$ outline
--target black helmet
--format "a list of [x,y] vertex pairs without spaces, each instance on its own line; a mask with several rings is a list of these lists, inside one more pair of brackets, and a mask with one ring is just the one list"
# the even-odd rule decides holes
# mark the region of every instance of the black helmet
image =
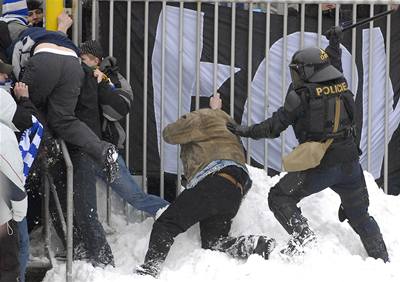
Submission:
[[293,55],[291,63],[289,66],[293,83],[295,89],[299,88],[303,86],[304,82],[323,82],[332,80],[337,79],[344,76],[341,72],[331,65],[328,54],[323,50],[319,48],[313,47],[309,47],[298,51]]

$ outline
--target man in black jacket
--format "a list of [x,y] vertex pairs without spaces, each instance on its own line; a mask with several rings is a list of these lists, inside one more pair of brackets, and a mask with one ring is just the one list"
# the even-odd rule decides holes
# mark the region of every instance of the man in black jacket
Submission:
[[[293,56],[290,66],[292,82],[285,100],[284,106],[280,108],[268,119],[258,124],[248,126],[241,126],[229,123],[228,128],[233,132],[238,135],[255,139],[264,138],[277,138],[289,125],[293,126],[296,137],[303,148],[313,145],[319,144],[327,149],[321,160],[307,167],[290,170],[271,190],[268,197],[269,207],[285,230],[292,235],[287,248],[281,251],[285,254],[290,255],[302,253],[305,247],[316,240],[315,234],[309,227],[307,220],[302,214],[296,203],[308,196],[321,191],[328,187],[338,193],[341,199],[340,220],[348,219],[351,226],[359,236],[369,256],[382,259],[386,263],[389,259],[387,250],[378,225],[368,212],[369,200],[368,193],[362,169],[359,162],[358,147],[355,142],[354,133],[354,125],[355,105],[352,92],[348,89],[347,82],[341,72],[341,52],[339,42],[341,35],[341,28],[337,27],[328,31],[327,36],[330,42],[326,52],[318,48],[307,48],[297,51]],[[306,153],[302,163],[307,164],[312,155]],[[339,63],[336,68],[331,63]],[[310,153],[316,153],[314,148]]]
[[[96,41],[90,40],[81,44],[80,49],[83,65],[86,75],[85,83],[81,90],[81,95],[76,112],[77,116],[96,132],[99,132],[101,123],[101,138],[115,145],[122,150],[125,139],[125,134],[121,123],[129,112],[133,97],[132,89],[129,84],[125,79],[118,71],[116,59],[112,57],[103,58],[103,53],[101,45]],[[155,217],[158,210],[166,206],[168,202],[157,196],[144,193],[137,183],[133,179],[122,157],[120,155],[117,160],[119,167],[119,171],[117,179],[110,185],[113,190],[136,209],[143,211]],[[97,77],[97,85],[94,85],[93,80],[88,77]],[[81,109],[81,102],[85,102],[86,110]],[[87,95],[87,99],[82,97]]]

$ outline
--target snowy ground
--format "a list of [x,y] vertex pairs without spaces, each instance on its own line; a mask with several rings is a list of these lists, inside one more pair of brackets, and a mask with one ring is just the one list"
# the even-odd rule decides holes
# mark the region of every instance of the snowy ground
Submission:
[[[177,237],[161,273],[159,281],[183,282],[228,281],[283,281],[309,282],[332,281],[350,281],[377,282],[400,281],[400,226],[398,217],[400,213],[400,197],[388,196],[378,189],[372,177],[365,172],[370,198],[370,212],[379,224],[388,248],[391,263],[385,264],[381,261],[368,258],[360,240],[347,223],[340,223],[336,217],[339,204],[339,197],[329,189],[303,200],[300,205],[312,228],[318,236],[318,247],[311,250],[304,256],[292,261],[286,261],[279,256],[278,252],[288,240],[288,236],[269,211],[267,197],[270,188],[278,181],[279,177],[269,178],[263,170],[250,168],[253,186],[243,202],[238,214],[233,221],[231,235],[252,234],[264,234],[276,238],[278,245],[268,262],[255,254],[246,261],[235,260],[221,253],[201,249],[198,224]],[[133,274],[134,267],[143,262],[153,221],[150,217],[141,223],[126,225],[124,217],[117,216],[113,217],[113,227],[118,231],[108,237],[116,262],[116,268],[109,267],[105,269],[95,268],[85,262],[74,262],[73,267],[73,282],[92,282],[158,281],[150,277],[144,277]],[[61,264],[48,272],[44,280],[48,282],[65,281],[65,265]]]

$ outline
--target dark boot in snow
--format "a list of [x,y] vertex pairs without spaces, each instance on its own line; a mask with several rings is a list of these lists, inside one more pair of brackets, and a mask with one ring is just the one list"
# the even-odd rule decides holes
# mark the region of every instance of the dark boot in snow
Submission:
[[292,236],[288,243],[287,247],[281,251],[281,253],[290,256],[299,255],[304,253],[304,248],[311,245],[316,242],[316,236],[314,232],[309,228],[306,218],[299,213],[295,213],[290,219],[289,225],[290,225],[293,231]]
[[[253,251],[254,254],[257,254],[261,256],[265,259],[268,259],[270,254],[274,250],[276,246],[276,242],[275,239],[266,237],[267,236],[259,236],[258,240]],[[258,237],[258,236],[254,236],[257,237]]]
[[99,250],[98,255],[96,255],[90,259],[91,262],[94,267],[99,267],[104,268],[109,265],[115,267],[115,264],[113,254],[112,254],[110,246],[108,245],[109,244],[105,245]]
[[158,275],[160,271],[160,268],[158,264],[156,263],[148,262],[136,267],[136,271],[135,269],[136,274],[144,276],[148,275],[156,278]]

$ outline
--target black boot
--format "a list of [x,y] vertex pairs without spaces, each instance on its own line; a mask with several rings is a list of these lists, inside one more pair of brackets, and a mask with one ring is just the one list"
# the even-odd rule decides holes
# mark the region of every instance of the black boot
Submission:
[[300,214],[296,214],[291,217],[290,224],[293,228],[293,232],[291,238],[288,243],[287,247],[282,250],[281,249],[281,253],[289,256],[300,255],[304,253],[304,248],[311,245],[316,243],[316,236],[314,232],[308,227],[307,219]]
[[272,251],[274,250],[276,246],[276,242],[275,239],[266,237],[267,236],[256,236],[254,237],[258,237],[257,243],[253,251],[254,254],[257,254],[267,260]]
[[385,263],[389,262],[389,258],[386,246],[381,234],[377,235],[379,236],[362,239],[362,242],[369,256],[376,259],[382,259]]
[[159,275],[161,268],[159,263],[152,261],[148,261],[137,267],[135,271],[137,275],[144,275],[142,276],[148,275],[156,278]]

